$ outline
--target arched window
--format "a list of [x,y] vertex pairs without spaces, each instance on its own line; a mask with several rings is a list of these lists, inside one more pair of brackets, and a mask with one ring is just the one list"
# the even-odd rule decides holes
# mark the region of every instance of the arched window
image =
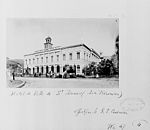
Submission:
[[57,61],[59,61],[59,55],[57,55]]
[[48,63],[48,57],[46,57],[46,63]]
[[72,60],[72,53],[69,54],[69,59]]
[[51,62],[53,62],[53,56],[51,56]]
[[66,55],[64,53],[63,55],[63,61],[67,60],[66,59]]
[[41,57],[41,63],[43,63],[43,57]]

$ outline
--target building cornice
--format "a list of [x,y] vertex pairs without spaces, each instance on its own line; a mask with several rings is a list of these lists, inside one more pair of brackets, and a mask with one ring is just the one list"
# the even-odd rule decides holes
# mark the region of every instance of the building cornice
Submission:
[[51,49],[46,49],[35,51],[34,53],[23,55],[26,56],[33,55],[42,53],[49,52],[57,50],[62,50],[70,48],[78,47],[82,46],[89,50],[89,51],[95,53],[100,59],[100,55],[93,49],[90,49],[89,47],[84,44],[75,44],[77,45],[73,45],[64,47],[55,48]]

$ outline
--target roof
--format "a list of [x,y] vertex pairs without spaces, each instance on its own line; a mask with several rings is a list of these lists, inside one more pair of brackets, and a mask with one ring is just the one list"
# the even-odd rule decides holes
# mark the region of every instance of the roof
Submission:
[[69,46],[63,47],[61,47],[50,49],[45,50],[45,49],[37,51],[33,52],[35,53],[23,55],[26,56],[39,53],[47,52],[57,50],[61,50],[69,48],[80,47],[78,46],[83,46],[89,50],[90,51],[94,53],[100,58],[100,56],[94,49],[90,49],[89,47],[84,44],[78,44]]
[[45,38],[46,39],[51,39],[51,37],[47,36],[49,37]]

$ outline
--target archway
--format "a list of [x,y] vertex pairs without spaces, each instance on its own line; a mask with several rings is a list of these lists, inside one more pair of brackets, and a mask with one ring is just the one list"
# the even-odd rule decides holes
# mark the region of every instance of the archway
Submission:
[[41,68],[41,74],[43,74],[43,65]]
[[54,66],[51,66],[51,71],[54,72]]
[[65,68],[67,67],[63,66],[63,72],[67,69]]
[[61,72],[60,71],[60,67],[61,66],[57,65],[57,73]]
[[39,73],[39,67],[37,67],[37,73]]
[[69,68],[69,73],[74,73],[74,70],[72,65],[70,65]]
[[46,67],[46,73],[50,72],[49,71],[49,69],[47,65]]
[[76,65],[73,66],[74,72],[76,75]]
[[33,66],[33,75],[35,72],[35,68]]

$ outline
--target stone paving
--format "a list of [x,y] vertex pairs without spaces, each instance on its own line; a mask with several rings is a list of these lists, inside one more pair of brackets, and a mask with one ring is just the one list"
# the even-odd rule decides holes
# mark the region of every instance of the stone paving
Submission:
[[119,88],[119,79],[117,78],[101,78],[97,79],[85,78],[81,79],[83,78],[66,79],[47,78],[31,78],[27,77],[29,78],[21,77],[16,77],[16,81],[17,80],[25,81],[27,83],[22,87],[25,88]]
[[22,84],[24,82],[21,80],[11,80],[7,81],[7,83],[8,87],[13,88],[15,88]]

